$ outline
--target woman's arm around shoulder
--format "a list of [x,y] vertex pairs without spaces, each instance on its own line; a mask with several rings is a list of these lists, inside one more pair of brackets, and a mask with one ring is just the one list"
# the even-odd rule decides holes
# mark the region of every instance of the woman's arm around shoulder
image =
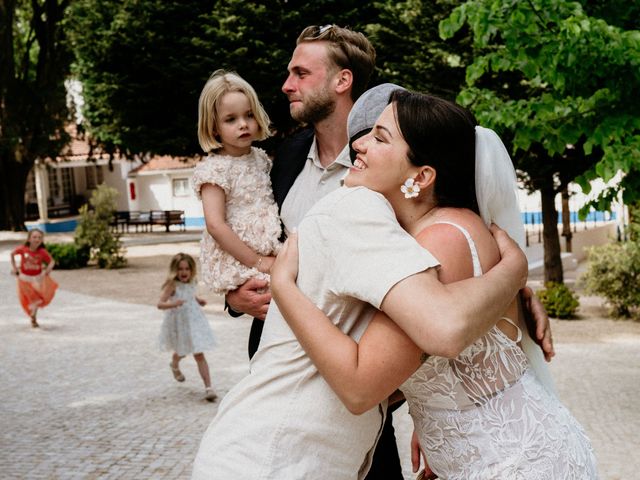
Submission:
[[[385,296],[381,307],[412,339],[421,349],[430,354],[453,358],[492,327],[511,303],[513,299],[526,282],[527,262],[524,254],[513,240],[501,230],[494,228],[494,234],[502,259],[498,264],[480,277],[472,277],[445,285],[438,277],[438,273],[433,269],[408,277],[394,285]],[[457,241],[466,243],[462,236]],[[439,247],[456,249],[454,245],[450,247]],[[469,248],[465,246],[467,253]]]

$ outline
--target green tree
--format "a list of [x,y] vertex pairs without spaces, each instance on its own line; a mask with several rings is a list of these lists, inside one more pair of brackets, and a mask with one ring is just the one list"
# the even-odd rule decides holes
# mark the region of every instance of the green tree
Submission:
[[[640,82],[640,32],[610,25],[602,19],[587,15],[579,3],[560,0],[541,0],[496,2],[488,0],[471,0],[459,5],[441,25],[442,37],[451,37],[466,24],[472,32],[475,55],[466,72],[466,86],[457,99],[473,109],[481,123],[496,129],[511,145],[516,166],[525,172],[530,189],[540,189],[543,202],[545,252],[545,281],[563,281],[557,226],[557,213],[553,200],[569,181],[576,180],[587,193],[589,180],[599,177],[608,182],[620,169],[628,173],[622,183],[626,200],[637,198],[640,193],[638,175],[640,168],[640,105],[634,97]],[[595,203],[601,208],[607,207],[614,194],[608,191]],[[599,2],[584,2],[598,12]]]
[[0,177],[3,183],[0,193],[0,229],[24,230],[24,197],[27,175],[38,158],[55,157],[68,139],[64,126],[67,111],[64,84],[70,59],[65,43],[63,21],[69,0],[43,0],[0,0]]
[[460,0],[438,0],[434,1],[409,0],[402,2],[386,1],[377,4],[378,10],[376,22],[366,26],[365,31],[376,47],[378,56],[377,68],[379,80],[392,82],[414,90],[428,92],[452,100],[456,98],[464,82],[465,66],[472,61],[471,39],[467,28],[462,28],[450,42],[444,42],[439,36],[439,23],[450,14],[453,8],[460,4]]
[[204,14],[210,11],[211,2],[199,0],[179,1],[149,0],[77,0],[71,8],[70,37],[75,55],[74,73],[82,83],[85,106],[83,113],[87,123],[86,128],[94,142],[111,152],[118,150],[126,153],[143,154],[148,152],[177,155],[190,155],[197,151],[196,125],[198,88],[204,81],[211,63],[206,60],[207,48],[197,47],[197,35],[203,30]]
[[287,73],[286,68],[298,34],[308,24],[334,23],[357,28],[371,19],[374,8],[353,0],[309,2],[274,0],[247,2],[236,0],[199,0],[177,1],[153,0],[76,0],[72,10],[73,26],[71,34],[76,60],[74,71],[84,88],[87,129],[95,142],[111,151],[118,150],[134,154],[155,153],[181,155],[200,153],[196,134],[198,97],[205,82],[211,73],[219,68],[235,70],[255,87],[279,134],[285,134],[294,126],[290,118],[286,98],[280,89]]

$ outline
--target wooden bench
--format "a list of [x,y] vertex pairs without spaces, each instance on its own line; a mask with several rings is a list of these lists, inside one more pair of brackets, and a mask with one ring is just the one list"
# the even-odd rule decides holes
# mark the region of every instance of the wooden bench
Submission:
[[148,211],[118,211],[114,213],[114,218],[110,225],[117,231],[129,233],[129,227],[134,226],[137,233],[140,229],[144,232],[153,230],[153,225],[160,225],[165,227],[165,231],[169,233],[171,225],[176,225],[181,226],[183,231],[186,229],[184,210],[152,210]]
[[150,221],[151,225],[164,225],[166,232],[170,232],[170,225],[179,225],[184,232],[185,228],[185,218],[184,211],[180,210],[152,210],[150,213]]

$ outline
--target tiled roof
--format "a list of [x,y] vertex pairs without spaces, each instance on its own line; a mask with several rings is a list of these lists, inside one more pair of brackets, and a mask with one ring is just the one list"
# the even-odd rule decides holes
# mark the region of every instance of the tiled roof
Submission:
[[182,157],[160,156],[153,156],[150,160],[131,171],[130,174],[146,172],[170,170],[193,168],[200,159],[200,157]]
[[[99,160],[109,160],[109,154],[96,147],[92,150],[89,142],[86,136],[78,132],[76,124],[70,123],[64,128],[71,137],[70,142],[56,158],[56,162],[74,161]],[[130,174],[134,174],[144,172],[161,171],[179,169],[192,168],[200,160],[201,156],[191,157],[174,157],[166,155],[157,155],[152,157],[141,165],[131,171]],[[113,158],[120,159],[125,159],[125,157],[118,154]]]
[[[71,139],[69,143],[63,149],[55,159],[48,157],[46,161],[54,161],[58,163],[71,161],[76,162],[80,162],[90,160],[109,160],[109,154],[96,147],[92,149],[87,137],[83,134],[78,132],[77,126],[72,123],[65,125],[65,130],[69,135]],[[116,154],[114,158],[121,158]]]

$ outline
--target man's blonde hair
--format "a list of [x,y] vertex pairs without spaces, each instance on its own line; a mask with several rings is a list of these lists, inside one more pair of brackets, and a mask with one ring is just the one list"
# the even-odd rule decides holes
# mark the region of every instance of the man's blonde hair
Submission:
[[199,99],[198,132],[198,138],[201,148],[207,153],[223,147],[217,133],[217,105],[224,94],[231,92],[239,92],[245,94],[258,124],[258,135],[256,140],[263,140],[271,136],[269,117],[261,104],[253,87],[236,73],[219,69],[214,72],[204,86]]
[[327,42],[329,61],[334,65],[328,65],[340,69],[349,69],[353,75],[353,83],[351,93],[351,97],[354,102],[365,90],[375,67],[376,52],[373,46],[364,34],[336,25],[325,25],[323,26],[307,26],[300,34],[297,39],[296,44],[320,41]]

